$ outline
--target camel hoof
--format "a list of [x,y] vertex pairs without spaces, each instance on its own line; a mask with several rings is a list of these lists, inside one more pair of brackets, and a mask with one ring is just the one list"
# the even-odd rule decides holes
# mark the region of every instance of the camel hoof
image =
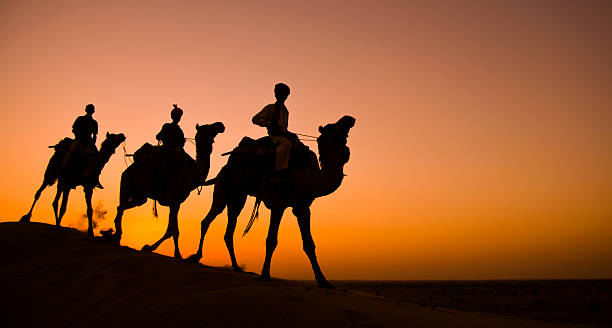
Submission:
[[181,260],[183,259],[180,253],[175,253],[174,258],[175,256],[175,259]]
[[190,263],[199,263],[200,259],[201,261],[202,256],[196,253],[197,254],[194,254],[185,259],[185,262]]
[[232,268],[233,272],[244,273],[244,271],[239,267],[234,267]]
[[20,220],[19,219],[19,223],[29,223],[31,219],[31,214],[27,214],[23,216],[22,216]]
[[260,275],[260,280],[263,281],[271,281],[271,278],[269,273],[265,274]]
[[153,250],[151,246],[149,245],[144,245],[141,250],[143,252],[152,252]]

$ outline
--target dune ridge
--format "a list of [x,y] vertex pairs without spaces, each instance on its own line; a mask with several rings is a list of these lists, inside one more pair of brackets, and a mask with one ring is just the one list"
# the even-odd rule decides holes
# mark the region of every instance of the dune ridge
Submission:
[[261,282],[255,274],[235,273],[222,268],[212,268],[197,264],[187,264],[162,255],[145,253],[88,239],[85,233],[69,228],[56,229],[50,225],[39,223],[0,223],[0,248],[2,259],[0,274],[0,293],[2,300],[3,322],[10,326],[143,327],[220,327],[311,327],[315,326],[338,327],[569,327],[562,324],[440,309],[423,308],[417,304],[400,304],[364,294],[319,289],[312,283],[276,279],[271,282]]

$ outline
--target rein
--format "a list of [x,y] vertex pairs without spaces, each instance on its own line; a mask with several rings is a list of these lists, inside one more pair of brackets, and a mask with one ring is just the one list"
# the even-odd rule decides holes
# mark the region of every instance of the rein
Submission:
[[128,154],[126,150],[126,141],[125,141],[123,142],[122,143],[123,146],[122,146],[124,157],[124,162],[126,166],[127,167],[133,163],[133,160],[129,158],[130,164],[128,164],[128,157],[133,157],[133,154]]

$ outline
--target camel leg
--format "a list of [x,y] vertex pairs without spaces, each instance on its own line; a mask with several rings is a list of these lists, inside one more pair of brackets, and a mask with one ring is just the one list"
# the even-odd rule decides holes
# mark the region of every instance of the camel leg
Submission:
[[208,229],[210,225],[214,220],[224,209],[226,205],[225,197],[220,197],[220,194],[215,192],[213,196],[213,202],[209,211],[205,217],[201,222],[201,237],[199,242],[199,246],[197,252],[189,257],[187,261],[196,263],[199,262],[202,257],[203,247],[203,241]]
[[182,257],[179,250],[179,246],[178,242],[179,238],[178,215],[179,210],[180,208],[180,204],[178,205],[171,205],[170,207],[169,224],[170,225],[172,226],[171,230],[175,248],[174,257],[178,259],[182,259]]
[[327,288],[332,289],[334,288],[326,279],[321,270],[317,260],[315,249],[315,244],[312,237],[310,227],[310,210],[307,206],[302,208],[294,208],[293,212],[297,219],[300,230],[303,243],[303,248],[311,263],[317,283],[322,288]]
[[269,230],[268,235],[266,241],[266,253],[262,271],[260,279],[265,281],[270,280],[270,269],[271,259],[278,242],[277,238],[280,224],[283,214],[285,210],[285,207],[278,208],[272,209]]
[[59,226],[59,201],[62,194],[62,189],[58,183],[56,190],[56,194],[52,203],[52,206],[53,208],[56,221],[56,226]]
[[56,226],[59,227],[62,219],[65,213],[67,208],[67,204],[69,196],[70,191],[70,187],[63,187],[61,192],[62,196],[62,200],[61,205],[59,210],[59,214],[56,219]]
[[237,263],[234,251],[233,239],[237,221],[237,218],[244,206],[247,196],[245,195],[240,195],[228,203],[227,209],[228,219],[228,223],[225,234],[224,238],[227,248],[229,252],[232,264],[233,271],[238,272],[244,272]]
[[177,216],[180,205],[171,205],[170,208],[169,219],[167,229],[163,236],[156,242],[152,245],[144,245],[142,249],[143,252],[151,252],[155,250],[167,239],[176,235],[175,242],[175,257],[180,256],[180,253],[177,254],[178,250],[178,231]]
[[30,222],[32,213],[35,205],[41,195],[42,191],[48,186],[46,182],[43,182],[39,189],[37,190],[35,194],[33,203],[28,213],[21,218],[19,222],[21,223],[25,223]]
[[117,211],[116,216],[114,220],[115,228],[115,232],[111,238],[113,242],[119,244],[122,234],[122,218],[124,211],[132,208],[140,206],[146,203],[147,199],[146,197],[142,197],[138,198],[133,198],[127,201],[120,201],[120,205],[117,207]]
[[88,237],[92,238],[94,237],[93,226],[93,221],[92,217],[93,215],[92,200],[93,188],[88,187],[84,187],[85,199],[86,200],[87,212],[86,212],[88,220]]

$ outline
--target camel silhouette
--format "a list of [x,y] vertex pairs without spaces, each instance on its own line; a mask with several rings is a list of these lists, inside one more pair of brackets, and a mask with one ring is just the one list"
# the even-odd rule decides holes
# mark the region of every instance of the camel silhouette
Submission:
[[164,184],[161,188],[155,178],[159,176],[159,163],[155,159],[138,161],[138,159],[121,174],[120,199],[115,220],[115,234],[106,233],[106,238],[112,242],[119,244],[122,236],[122,217],[125,210],[143,205],[149,197],[164,206],[168,206],[170,210],[167,230],[160,240],[152,245],[145,245],[141,250],[145,252],[152,252],[166,239],[173,237],[175,248],[174,257],[181,258],[178,243],[179,232],[178,225],[178,213],[181,205],[187,198],[192,191],[204,183],[208,174],[210,166],[210,155],[212,151],[212,145],[217,134],[224,132],[225,128],[221,121],[208,125],[196,125],[197,132],[195,137],[196,149],[196,161],[184,162],[180,168],[167,171]]
[[[273,156],[271,166],[265,155],[240,161],[240,146],[235,149],[227,164],[223,167],[217,177],[206,183],[215,183],[211,209],[201,223],[201,235],[198,251],[187,259],[197,263],[202,257],[203,240],[211,223],[227,206],[228,222],[224,238],[231,259],[233,270],[241,272],[234,253],[233,238],[238,215],[243,208],[248,195],[258,197],[251,220],[247,226],[246,233],[252,224],[260,201],[264,202],[265,206],[271,210],[270,224],[266,244],[266,254],[260,279],[270,281],[270,266],[271,258],[276,247],[278,231],[282,216],[287,207],[291,207],[294,214],[297,218],[303,243],[303,248],[310,261],[319,286],[325,288],[333,288],[322,273],[316,257],[315,246],[310,229],[310,207],[315,198],[325,196],[335,191],[340,185],[344,177],[343,168],[349,159],[349,149],[346,145],[349,130],[355,125],[355,118],[346,115],[337,122],[318,128],[321,134],[317,140],[319,149],[321,168],[316,165],[307,165],[291,170],[286,184],[271,182],[266,175],[266,167],[274,167]],[[309,151],[315,159],[316,155]]]
[[[106,138],[102,143],[99,151],[94,155],[93,162],[95,169],[88,174],[84,174],[78,170],[67,169],[62,166],[64,158],[74,140],[69,138],[65,138],[56,145],[49,147],[56,149],[50,160],[45,171],[43,182],[35,194],[34,201],[29,212],[20,219],[20,222],[30,222],[33,209],[42,192],[45,188],[54,184],[56,180],[58,181],[56,194],[53,203],[52,202],[56,221],[56,227],[60,226],[61,220],[65,213],[70,190],[78,186],[83,186],[87,206],[88,228],[88,236],[93,238],[93,230],[92,217],[93,213],[92,202],[93,191],[98,181],[99,176],[102,170],[119,145],[126,140],[124,133],[116,134],[107,133]],[[62,200],[61,206],[58,212],[58,204],[61,196]]]

